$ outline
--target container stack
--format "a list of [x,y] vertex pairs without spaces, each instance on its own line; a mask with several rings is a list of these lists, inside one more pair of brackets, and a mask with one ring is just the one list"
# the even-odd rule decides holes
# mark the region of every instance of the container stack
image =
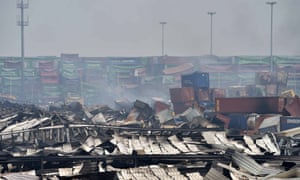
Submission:
[[285,57],[275,56],[274,59],[275,63],[276,62],[278,69],[278,71],[282,71],[287,73],[288,74],[287,83],[287,89],[292,89],[297,93],[295,94],[300,94],[300,60],[299,56],[293,57]]
[[265,87],[265,92],[266,96],[276,96],[286,89],[287,85],[287,81],[288,77],[287,73],[283,72],[269,73],[271,72],[260,72],[256,74],[256,83],[257,85],[261,85]]
[[61,100],[60,82],[58,70],[54,60],[50,60],[42,61],[42,60],[38,62],[40,78],[41,88],[41,93],[40,100],[43,102],[55,102]]
[[102,91],[101,88],[106,87],[104,84],[105,84],[106,74],[104,71],[103,65],[101,61],[97,59],[93,60],[84,60],[83,64],[84,64],[83,80],[82,85],[82,95],[86,103],[89,103],[94,104],[100,101],[98,101],[99,96]]
[[179,114],[183,112],[189,108],[189,107],[193,107],[197,105],[197,101],[195,99],[195,95],[193,87],[185,87],[181,88],[171,88],[170,91],[170,96],[173,107],[175,114]]
[[24,98],[25,102],[34,103],[36,103],[37,98],[36,97],[39,93],[40,95],[39,77],[37,72],[35,68],[29,67],[28,68],[24,68],[23,74],[24,76],[24,89],[23,93],[25,94]]
[[15,60],[5,60],[3,64],[3,66],[1,72],[2,81],[1,86],[1,92],[3,95],[7,95],[16,97],[20,97],[21,87],[21,75],[20,77],[21,68],[22,66],[21,61]]
[[209,81],[209,73],[201,72],[196,72],[189,74],[181,75],[181,84],[182,88],[174,88],[170,89],[170,92],[171,100],[173,104],[173,108],[176,114],[181,113],[190,107],[194,107],[197,108],[200,106],[209,106],[214,104],[215,97],[216,98],[221,97],[225,97],[225,90],[223,89],[216,88],[210,89],[209,86],[210,82]]
[[123,58],[119,59],[112,59],[110,60],[111,66],[110,71],[109,69],[111,80],[115,82],[116,85],[125,88],[133,88],[137,87],[140,83],[140,78],[134,76],[135,70],[135,69],[140,68],[142,67],[137,59],[133,58]]
[[80,96],[81,92],[80,91],[80,78],[77,66],[74,63],[70,62],[63,62],[61,67],[61,77],[63,88],[64,86],[63,91],[65,96],[69,94],[75,94]]
[[182,87],[192,87],[195,93],[195,98],[198,103],[207,103],[211,101],[210,97],[209,86],[209,75],[208,73],[200,72],[195,72],[191,74],[182,75],[181,78]]
[[79,54],[62,54],[61,57],[60,66],[61,80],[63,88],[63,93],[64,97],[71,97],[75,96],[76,97],[80,97],[81,95],[81,88],[82,74],[81,61],[78,55]]

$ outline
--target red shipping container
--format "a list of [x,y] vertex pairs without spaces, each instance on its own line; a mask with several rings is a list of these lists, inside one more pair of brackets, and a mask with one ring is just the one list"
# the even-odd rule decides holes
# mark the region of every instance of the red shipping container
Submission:
[[39,69],[53,69],[54,67],[54,61],[40,61],[38,65],[39,67]]
[[58,76],[58,74],[57,70],[53,69],[48,69],[46,70],[47,69],[40,71],[40,76],[45,76],[43,77],[48,76],[56,76],[54,77]]
[[251,113],[266,114],[279,113],[283,112],[283,111],[285,104],[285,99],[281,97],[241,97],[239,98],[216,98],[215,109],[216,112],[223,113]]
[[45,76],[47,77],[41,77],[41,83],[44,84],[58,84],[59,82],[59,78],[57,77],[49,77]]
[[181,88],[172,88],[168,91],[170,91],[170,97],[172,102],[175,103],[180,103],[184,102],[193,101],[195,100],[194,91],[195,90],[191,87],[185,87]]

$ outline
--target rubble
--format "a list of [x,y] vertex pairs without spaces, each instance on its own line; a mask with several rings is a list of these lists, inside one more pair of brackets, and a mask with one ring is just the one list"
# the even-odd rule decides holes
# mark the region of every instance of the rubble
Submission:
[[[249,131],[240,131],[236,134],[232,134],[229,130],[231,126],[232,116],[220,113],[213,114],[190,107],[180,114],[173,113],[171,108],[165,104],[156,109],[144,101],[136,100],[130,108],[122,108],[115,110],[107,106],[100,106],[86,107],[76,103],[57,105],[46,108],[41,108],[29,105],[24,105],[7,102],[2,102],[0,108],[1,119],[0,140],[1,151],[0,156],[0,162],[3,178],[32,176],[32,178],[39,177],[54,179],[62,177],[66,178],[86,176],[97,178],[109,175],[119,179],[135,178],[140,179],[244,179],[261,179],[289,177],[299,177],[297,167],[300,162],[298,157],[300,150],[300,141],[297,135],[300,134],[297,118],[284,116],[284,114],[250,114],[245,116],[249,126]],[[16,174],[12,172],[28,172],[32,172],[28,175],[24,174]],[[275,126],[276,130],[271,129]]]

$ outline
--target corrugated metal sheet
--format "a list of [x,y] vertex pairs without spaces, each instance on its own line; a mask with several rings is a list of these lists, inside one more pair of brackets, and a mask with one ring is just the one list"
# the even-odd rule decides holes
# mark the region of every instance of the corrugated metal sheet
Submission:
[[201,173],[195,172],[191,173],[186,173],[186,176],[191,180],[203,180],[203,177],[199,174]]
[[12,173],[5,174],[2,174],[0,177],[0,179],[11,180],[37,180],[41,179],[39,177],[35,175],[35,171],[30,171],[26,172]]
[[205,174],[204,180],[228,180],[230,179],[226,177],[220,172],[214,168],[211,168],[206,175]]
[[276,115],[272,117],[265,118],[260,125],[259,130],[259,132],[263,133],[266,132],[279,132],[280,130],[280,115]]
[[257,162],[248,156],[242,154],[237,152],[235,152],[232,157],[234,162],[241,168],[248,171],[249,172],[254,175],[263,175],[276,174],[280,172],[280,170],[276,169],[266,168],[257,163]]

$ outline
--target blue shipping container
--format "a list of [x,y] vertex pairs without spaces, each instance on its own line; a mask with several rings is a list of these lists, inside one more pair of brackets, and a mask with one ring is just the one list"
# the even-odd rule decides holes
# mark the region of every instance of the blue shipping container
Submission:
[[182,87],[186,87],[203,88],[209,88],[209,73],[199,72],[195,72],[191,74],[182,75],[181,78]]
[[281,116],[283,117],[280,117],[280,130],[282,131],[298,127],[300,127],[300,117],[285,116]]
[[245,114],[234,113],[230,114],[225,115],[230,118],[229,127],[229,129],[233,129],[246,130],[248,129],[247,123],[248,115],[246,114]]

